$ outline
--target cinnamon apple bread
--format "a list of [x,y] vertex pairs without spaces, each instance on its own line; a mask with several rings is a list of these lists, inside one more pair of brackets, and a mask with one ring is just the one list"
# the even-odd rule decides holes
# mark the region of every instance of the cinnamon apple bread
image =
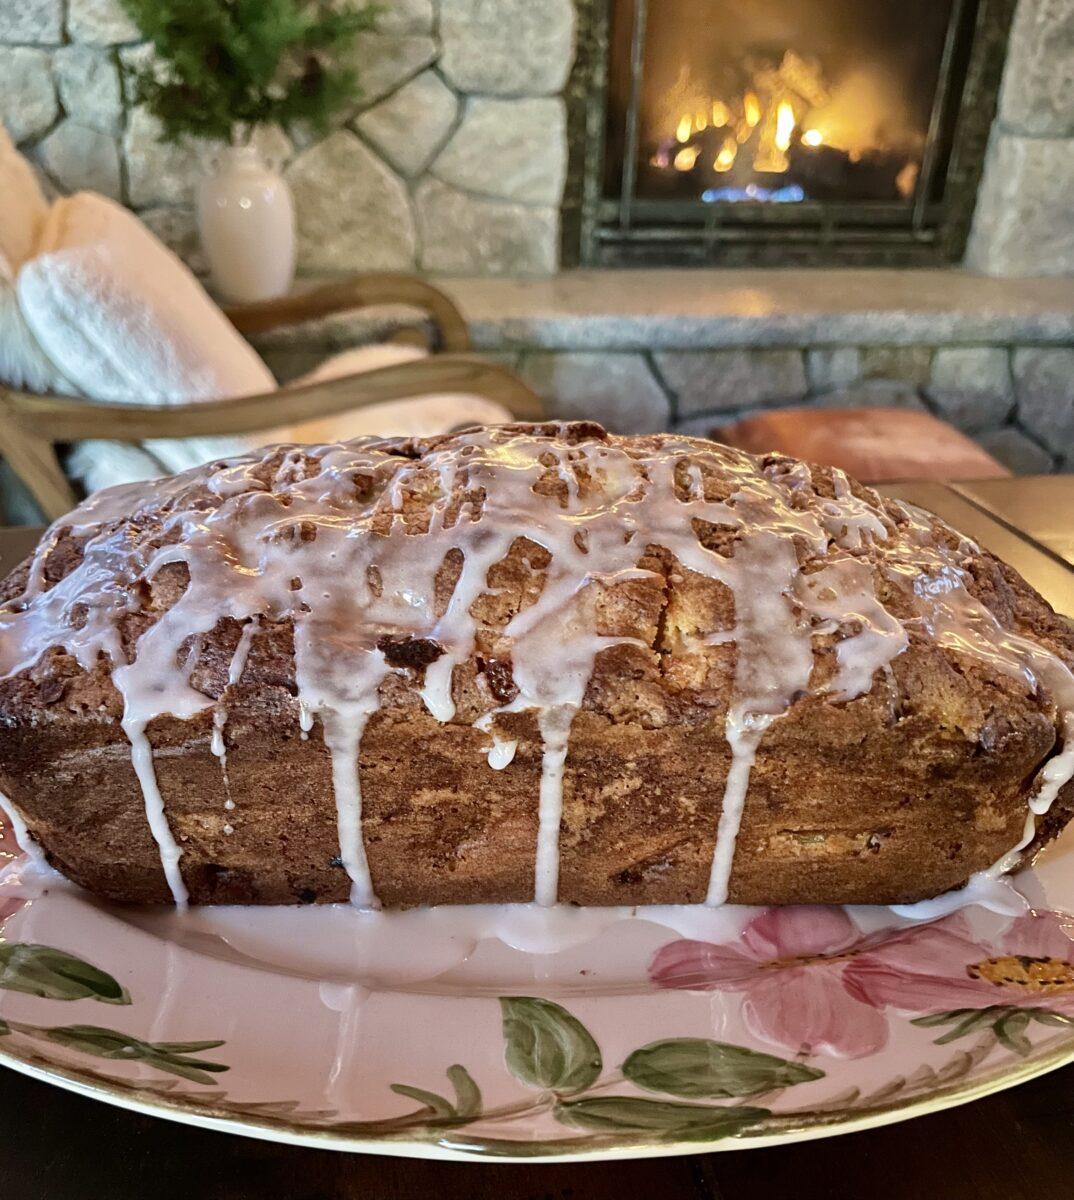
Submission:
[[841,472],[674,435],[616,438],[590,422],[480,428],[426,440],[372,439],[319,447],[279,446],[159,481],[100,492],[53,526],[0,592],[0,784],[8,806],[58,869],[92,891],[120,901],[260,904],[338,901],[391,905],[521,901],[585,903],[908,903],[962,885],[977,871],[1009,869],[1067,822],[1074,805],[1074,633],[1016,573],[935,518],[856,484]]

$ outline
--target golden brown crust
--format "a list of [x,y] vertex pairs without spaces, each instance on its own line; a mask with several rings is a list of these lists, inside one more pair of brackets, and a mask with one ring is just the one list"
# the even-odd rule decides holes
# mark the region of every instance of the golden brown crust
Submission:
[[[804,694],[766,734],[753,769],[728,898],[741,903],[907,903],[959,885],[1019,841],[1031,780],[1057,743],[1053,699],[979,659],[938,645],[926,630],[910,628],[910,645],[864,696],[845,702]],[[724,728],[734,672],[734,644],[707,644],[698,636],[734,626],[734,598],[724,584],[684,569],[664,547],[653,545],[641,560],[654,574],[586,591],[600,633],[634,640],[601,651],[571,735],[561,830],[560,899],[581,904],[695,903],[704,899],[730,754]],[[455,718],[442,724],[425,711],[418,693],[426,667],[440,654],[435,642],[387,636],[381,648],[393,668],[361,744],[364,835],[374,887],[387,905],[531,900],[542,745],[532,712],[499,714],[494,728],[519,744],[511,765],[494,772],[485,760],[490,741],[473,720],[512,699],[510,648],[503,626],[540,595],[548,552],[520,533],[471,611],[480,624],[475,654],[453,674]],[[226,773],[210,750],[211,712],[186,721],[160,716],[148,726],[167,817],[182,849],[182,874],[194,903],[279,903],[345,900],[351,884],[340,862],[329,758],[318,727],[302,737],[290,621],[262,619],[238,684],[227,680],[242,626],[227,618],[189,647],[192,686],[226,707]],[[170,898],[119,719],[123,707],[104,659],[88,672],[56,648],[30,668],[0,682],[0,782],[55,865],[78,882],[113,899],[162,903]],[[1074,633],[1016,573],[982,551],[964,557],[971,590],[1004,626],[1074,662]],[[127,650],[186,587],[185,567],[176,563],[146,584],[120,627]],[[82,539],[62,533],[44,565],[50,586],[66,576],[80,561]],[[1034,849],[1064,825],[1074,808],[1074,787],[1067,786],[1041,826]],[[899,537],[906,511],[853,484]],[[697,530],[703,542],[733,554],[740,531],[714,526]],[[878,572],[877,595],[897,617],[905,598]],[[833,670],[832,646],[817,638],[814,682]],[[459,564],[447,557],[437,580],[442,605],[454,586]],[[406,520],[421,531],[424,507],[419,489],[407,498]],[[16,599],[25,585],[25,565],[8,576],[0,600]],[[436,441],[397,443],[399,456],[419,460]],[[815,495],[833,495],[831,472],[811,468]],[[595,437],[590,427],[549,427],[548,437]],[[723,499],[719,477],[705,475],[706,498]],[[792,461],[770,457],[760,467],[777,471]],[[937,520],[936,538],[958,540]]]

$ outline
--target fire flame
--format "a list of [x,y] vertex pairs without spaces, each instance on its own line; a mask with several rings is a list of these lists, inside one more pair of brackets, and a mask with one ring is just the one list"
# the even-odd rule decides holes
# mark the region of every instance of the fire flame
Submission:
[[728,171],[733,166],[737,156],[737,143],[734,137],[729,137],[725,141],[715,158],[713,164],[714,170],[721,173]]
[[774,139],[776,148],[784,152],[789,149],[796,121],[794,110],[790,103],[784,100],[780,102],[777,109],[776,130]]
[[729,107],[721,100],[713,100],[711,107],[712,126],[719,127],[729,126],[732,122],[732,113]]
[[[843,155],[853,165],[871,151],[905,152],[905,164],[892,182],[901,196],[912,196],[917,177],[920,147],[911,134],[894,132],[911,128],[899,117],[905,112],[885,79],[861,69],[848,72],[830,89],[818,61],[787,50],[780,59],[764,59],[754,64],[748,83],[738,97],[714,98],[694,81],[687,66],[682,66],[675,86],[665,98],[664,120],[674,129],[674,136],[659,143],[651,162],[660,168],[690,173],[700,162],[719,175],[735,171],[736,183],[744,168],[758,174],[787,174],[797,146],[809,151],[823,147]],[[742,178],[743,188],[751,180]]]

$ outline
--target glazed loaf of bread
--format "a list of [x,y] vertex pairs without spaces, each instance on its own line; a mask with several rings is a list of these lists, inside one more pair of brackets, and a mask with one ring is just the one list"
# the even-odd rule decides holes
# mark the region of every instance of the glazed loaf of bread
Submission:
[[6,580],[0,610],[0,781],[6,807],[56,868],[91,890],[119,901],[259,904],[340,901],[391,906],[506,901],[583,904],[912,902],[960,886],[978,872],[1010,869],[1065,823],[1074,804],[1074,633],[1012,570],[931,516],[859,486],[840,472],[679,436],[613,437],[589,422],[475,429],[424,441],[368,439],[322,447],[281,446],[156,482],[103,491],[48,530],[34,556]]

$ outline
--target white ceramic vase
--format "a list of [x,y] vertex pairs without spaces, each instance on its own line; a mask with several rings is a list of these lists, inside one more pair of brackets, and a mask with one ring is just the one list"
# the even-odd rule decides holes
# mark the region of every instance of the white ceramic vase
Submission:
[[295,226],[293,201],[289,184],[263,158],[255,146],[233,146],[221,151],[212,171],[199,185],[197,200],[198,223],[201,242],[209,262],[214,288],[224,299],[236,302],[252,302],[280,296],[290,290],[295,270]]

